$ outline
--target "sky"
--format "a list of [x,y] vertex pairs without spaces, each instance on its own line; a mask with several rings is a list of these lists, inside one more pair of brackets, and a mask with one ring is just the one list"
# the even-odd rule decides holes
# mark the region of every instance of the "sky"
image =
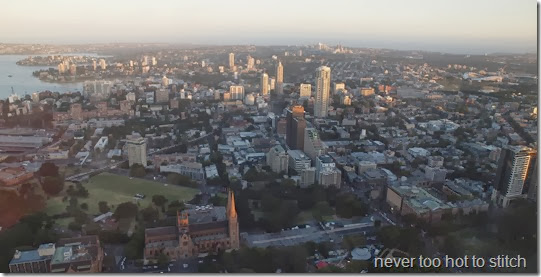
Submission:
[[537,51],[537,2],[533,0],[313,0],[283,0],[261,1],[239,0],[106,0],[46,0],[19,0],[3,2],[0,23],[0,43],[54,43],[58,44],[79,43],[147,42],[195,44],[217,44],[293,45],[323,43],[334,45],[340,43],[344,46],[436,51],[444,52],[477,54],[498,52],[533,53]]

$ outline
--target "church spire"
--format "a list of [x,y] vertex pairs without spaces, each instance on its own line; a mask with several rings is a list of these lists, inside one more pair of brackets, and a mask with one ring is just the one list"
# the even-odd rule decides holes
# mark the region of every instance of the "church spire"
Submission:
[[234,195],[233,190],[230,189],[228,193],[228,197],[227,212],[227,216],[228,218],[237,217],[237,214],[235,204]]

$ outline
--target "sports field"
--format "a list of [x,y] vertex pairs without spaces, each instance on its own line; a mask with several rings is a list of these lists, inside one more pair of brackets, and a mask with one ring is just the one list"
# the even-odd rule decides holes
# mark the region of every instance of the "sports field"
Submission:
[[[119,204],[125,202],[136,202],[142,208],[146,207],[151,204],[153,195],[164,195],[170,202],[176,200],[181,201],[189,201],[200,191],[196,189],[171,185],[166,186],[162,183],[136,178],[129,179],[129,177],[107,173],[102,173],[91,178],[88,182],[82,185],[89,191],[89,198],[79,198],[78,204],[87,203],[88,207],[88,214],[93,215],[99,214],[98,202],[102,201],[106,201],[112,211]],[[62,213],[66,211],[66,207],[69,202],[62,202],[62,198],[66,195],[63,191],[59,196],[53,197],[47,201],[46,212],[50,215]],[[146,196],[144,200],[134,200],[134,194],[142,194]],[[67,188],[71,183],[66,183]]]

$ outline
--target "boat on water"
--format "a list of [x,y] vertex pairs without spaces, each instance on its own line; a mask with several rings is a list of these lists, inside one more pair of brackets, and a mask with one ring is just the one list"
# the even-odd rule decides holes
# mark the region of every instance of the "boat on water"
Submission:
[[8,77],[12,77],[12,75],[8,75]]

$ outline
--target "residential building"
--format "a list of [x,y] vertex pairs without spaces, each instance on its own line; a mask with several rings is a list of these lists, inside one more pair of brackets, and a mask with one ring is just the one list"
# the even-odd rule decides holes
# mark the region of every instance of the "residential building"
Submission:
[[335,95],[339,93],[340,91],[344,91],[345,89],[345,84],[342,82],[336,82],[334,83],[333,94]]
[[304,142],[303,149],[307,156],[311,159],[315,161],[316,158],[321,155],[325,153],[324,146],[320,139],[317,129],[313,128],[307,128],[305,129],[304,138]]
[[281,94],[283,94],[283,66],[281,62],[279,61],[276,68],[276,93],[280,95]]
[[330,91],[331,69],[325,66],[322,66],[317,69],[316,74],[316,96],[314,110],[314,116],[319,118],[323,118],[327,117],[328,113],[329,91]]
[[300,173],[300,184],[299,184],[301,188],[305,188],[315,183],[316,181],[316,168],[314,167],[303,168],[299,173]]
[[261,93],[263,96],[267,95],[269,90],[268,81],[269,78],[267,73],[263,73],[261,76],[260,85]]
[[325,187],[331,186],[335,186],[340,189],[341,183],[341,171],[336,168],[326,168],[320,171],[317,171],[316,178],[319,184]]
[[244,86],[238,85],[232,85],[231,87],[230,85],[229,91],[231,94],[231,99],[234,100],[243,100],[244,98]]
[[169,101],[169,90],[167,89],[157,89],[155,93],[155,103],[168,103]]
[[105,148],[108,144],[108,137],[106,136],[102,136],[96,143],[94,147],[95,152],[98,149],[103,152]]
[[270,166],[273,172],[279,173],[283,172],[287,172],[288,168],[288,160],[289,158],[287,153],[281,145],[277,145],[273,147],[272,147],[268,153],[267,154],[267,165]]
[[233,68],[235,65],[235,57],[234,53],[229,53],[229,55],[228,64],[230,69],[234,69]]
[[528,147],[520,146],[514,146],[508,145],[502,149],[498,166],[496,173],[496,177],[493,183],[495,188],[492,198],[497,204],[506,208],[513,199],[526,197],[529,191],[530,190],[536,190],[536,181],[533,177],[534,173],[537,169],[537,154],[536,150]]
[[299,97],[302,99],[309,99],[311,96],[311,84],[307,84],[301,83],[300,86]]

